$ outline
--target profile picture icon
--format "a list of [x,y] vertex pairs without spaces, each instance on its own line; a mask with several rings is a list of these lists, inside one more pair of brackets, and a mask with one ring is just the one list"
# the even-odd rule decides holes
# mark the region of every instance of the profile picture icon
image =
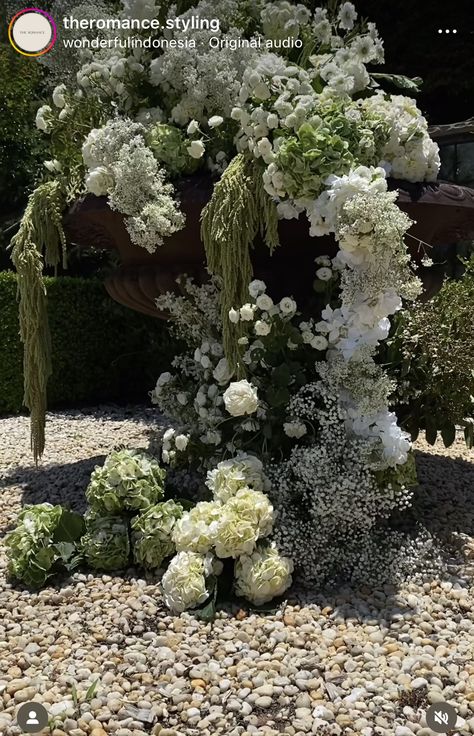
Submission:
[[41,733],[48,725],[48,712],[42,704],[35,702],[29,702],[22,705],[17,712],[17,722],[19,726],[24,733]]
[[31,7],[19,11],[14,15],[9,24],[8,31],[8,37],[13,48],[19,53],[25,56],[36,57],[43,55],[52,49],[56,40],[57,32],[56,25],[51,15],[47,12],[39,8]]

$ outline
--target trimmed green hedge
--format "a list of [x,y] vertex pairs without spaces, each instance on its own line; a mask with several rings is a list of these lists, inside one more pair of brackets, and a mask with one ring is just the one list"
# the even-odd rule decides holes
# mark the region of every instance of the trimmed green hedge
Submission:
[[[48,396],[48,407],[75,406],[108,401],[123,403],[148,400],[147,392],[153,388],[159,373],[167,368],[174,352],[174,346],[164,322],[134,312],[113,302],[99,280],[67,277],[47,277],[45,281],[48,293],[48,309],[52,341],[53,374],[49,381]],[[20,412],[23,403],[22,347],[19,336],[16,274],[10,272],[0,272],[0,413]]]

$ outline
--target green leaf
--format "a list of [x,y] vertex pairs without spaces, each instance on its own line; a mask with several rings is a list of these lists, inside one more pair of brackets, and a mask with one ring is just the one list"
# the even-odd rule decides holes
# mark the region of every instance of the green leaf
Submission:
[[71,692],[74,705],[77,709],[79,702],[76,684],[74,683],[73,683],[71,688]]
[[85,697],[86,702],[88,702],[93,699],[97,689],[99,683],[99,679],[97,679],[91,684],[86,692]]
[[207,622],[215,620],[216,611],[217,585],[215,584],[210,596],[204,604],[200,607],[192,610],[197,619]]
[[437,427],[436,423],[433,418],[430,416],[426,418],[426,425],[425,432],[426,440],[430,445],[434,445],[436,441],[437,437]]
[[449,424],[441,429],[441,436],[445,447],[450,447],[454,443],[456,435],[456,429],[454,424]]
[[83,534],[85,529],[84,520],[81,515],[63,508],[62,514],[54,533],[53,540],[54,543],[61,542],[76,542]]
[[416,93],[420,90],[423,80],[419,77],[410,78],[403,75],[399,75],[382,73],[372,73],[372,78],[377,81],[387,82],[398,88]]

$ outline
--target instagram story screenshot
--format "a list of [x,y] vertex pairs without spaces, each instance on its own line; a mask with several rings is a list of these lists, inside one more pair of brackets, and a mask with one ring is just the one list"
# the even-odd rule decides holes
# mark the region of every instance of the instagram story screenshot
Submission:
[[0,0],[0,736],[468,736],[474,732],[474,0],[29,0]]

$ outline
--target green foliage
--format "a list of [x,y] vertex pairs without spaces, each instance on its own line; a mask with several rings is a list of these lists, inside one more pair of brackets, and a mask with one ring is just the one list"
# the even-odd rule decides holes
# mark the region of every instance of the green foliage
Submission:
[[0,211],[12,210],[22,204],[26,193],[34,188],[45,154],[45,144],[34,122],[38,99],[37,94],[41,79],[41,67],[30,59],[13,52],[9,44],[0,44],[0,98],[2,102],[0,106]]
[[[48,385],[48,406],[75,406],[107,401],[144,401],[156,380],[156,375],[167,368],[174,351],[174,346],[164,322],[136,313],[111,301],[100,280],[65,277],[46,277],[45,282],[48,293],[48,306],[52,343],[52,355],[53,373]],[[23,407],[22,347],[19,337],[17,291],[17,276],[10,272],[2,272],[0,278],[0,413],[17,412]]]
[[156,569],[160,567],[165,559],[175,553],[175,546],[172,540],[171,536],[176,520],[183,515],[183,506],[171,499],[164,502],[156,504],[143,513],[133,519],[131,524],[132,534],[132,545],[135,562],[147,569]]
[[192,158],[186,150],[189,145],[189,141],[185,136],[183,131],[175,126],[161,123],[156,123],[148,132],[146,136],[146,143],[162,166],[164,166],[171,177],[176,177],[182,175],[189,175],[196,171],[200,164],[199,160]]
[[56,573],[64,570],[71,571],[80,563],[81,558],[76,545],[84,530],[84,522],[80,515],[58,506],[45,503],[33,506],[26,506],[19,515],[17,528],[7,536],[6,540],[9,574],[14,578],[23,582],[28,586],[36,588],[45,584],[46,580]]
[[130,552],[129,534],[127,521],[119,516],[103,516],[88,512],[85,517],[86,523],[86,532],[81,541],[81,550],[89,567],[96,570],[114,571],[126,568],[129,562]]
[[394,334],[387,344],[387,352],[383,357],[398,385],[394,399],[402,426],[416,439],[420,431],[424,431],[428,442],[433,445],[439,435],[447,447],[454,442],[456,425],[464,426],[466,442],[471,447],[473,443],[474,387],[474,322],[472,311],[474,300],[474,261],[470,262],[463,279],[447,281],[439,293],[428,302],[416,304],[412,311],[404,312],[399,320]]
[[230,309],[246,302],[248,285],[251,280],[253,271],[250,256],[250,249],[259,233],[270,250],[278,245],[278,219],[275,205],[263,188],[262,172],[257,162],[248,159],[242,154],[238,154],[229,165],[214,188],[212,197],[202,214],[201,236],[205,247],[209,271],[222,280],[221,310],[223,326],[223,341],[225,353],[230,365],[236,367],[238,375],[243,375],[244,367],[238,360],[237,339],[239,335],[240,325],[233,329],[229,321],[228,314]]

